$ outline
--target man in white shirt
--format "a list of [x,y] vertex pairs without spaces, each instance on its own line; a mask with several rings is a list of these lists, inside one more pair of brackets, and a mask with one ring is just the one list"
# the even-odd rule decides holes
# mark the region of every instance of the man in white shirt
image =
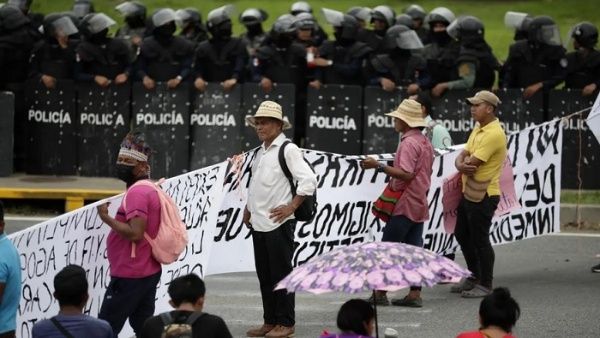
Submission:
[[292,142],[285,147],[284,157],[296,185],[296,196],[292,195],[290,184],[279,163],[279,152],[286,138],[282,131],[292,126],[284,120],[281,105],[271,101],[262,102],[255,115],[246,119],[250,126],[255,128],[259,139],[263,142],[257,153],[253,164],[247,204],[244,213],[244,223],[252,229],[255,265],[262,295],[264,324],[257,328],[253,328],[247,331],[247,337],[288,337],[294,335],[295,315],[295,295],[284,290],[273,291],[276,284],[292,271],[292,258],[294,251],[294,230],[296,222],[294,212],[302,203],[305,197],[314,194],[317,184],[317,176],[305,161],[299,148]]

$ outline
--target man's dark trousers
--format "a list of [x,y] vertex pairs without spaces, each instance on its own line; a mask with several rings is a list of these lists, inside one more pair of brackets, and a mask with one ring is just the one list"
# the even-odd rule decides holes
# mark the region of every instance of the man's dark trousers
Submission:
[[499,201],[499,196],[487,196],[487,194],[481,202],[472,202],[467,200],[463,197],[459,205],[457,213],[457,221],[454,234],[461,248],[468,268],[472,273],[474,278],[484,287],[491,288],[493,279],[493,271],[495,256],[489,237],[489,233],[491,222]]
[[261,291],[264,314],[264,324],[281,325],[290,327],[295,325],[295,297],[294,293],[287,293],[287,290],[281,290],[273,291],[276,284],[289,274],[292,270],[292,259],[294,251],[294,231],[296,220],[289,220],[277,228],[269,232],[264,232],[252,231],[254,250],[255,265]]

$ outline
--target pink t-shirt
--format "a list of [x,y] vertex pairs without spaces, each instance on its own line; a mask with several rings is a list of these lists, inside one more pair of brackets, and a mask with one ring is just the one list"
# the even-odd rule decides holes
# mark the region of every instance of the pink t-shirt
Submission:
[[[479,331],[471,331],[469,332],[464,332],[459,334],[456,338],[486,338],[488,337]],[[508,335],[504,335],[503,338],[516,338],[516,337],[510,334],[506,334]]]
[[394,159],[394,167],[399,168],[409,173],[416,173],[416,175],[411,181],[407,182],[397,179],[392,179],[392,188],[397,191],[404,190],[393,211],[394,216],[401,215],[405,216],[414,222],[426,222],[429,218],[429,211],[427,199],[427,193],[430,187],[434,152],[433,148],[428,138],[421,133],[418,129],[412,129],[403,134]]
[[[111,276],[125,278],[140,278],[149,276],[161,271],[161,264],[152,257],[150,245],[144,237],[136,243],[135,258],[131,258],[132,242],[118,234],[115,230],[111,230],[108,237],[107,244],[107,254],[110,266],[110,270]],[[129,189],[126,194],[125,209],[123,202],[117,211],[116,220],[123,222],[127,222],[136,217],[140,217],[146,220],[146,233],[153,238],[157,235],[160,221],[160,201],[157,193],[152,187],[144,186],[136,186]]]

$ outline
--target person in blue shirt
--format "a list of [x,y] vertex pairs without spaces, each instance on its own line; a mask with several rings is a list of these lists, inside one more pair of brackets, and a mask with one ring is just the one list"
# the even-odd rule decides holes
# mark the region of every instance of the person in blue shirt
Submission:
[[21,271],[18,252],[13,244],[4,233],[5,224],[4,221],[4,210],[2,202],[0,200],[0,338],[14,338],[16,329],[16,315],[19,303],[21,288]]
[[88,289],[88,283],[85,270],[81,267],[77,265],[69,265],[58,272],[54,279],[54,296],[58,301],[60,308],[58,315],[35,323],[32,330],[32,336],[35,338],[52,338],[75,337],[102,338],[114,338],[115,336],[109,323],[105,321],[83,314],[83,310],[89,298]]

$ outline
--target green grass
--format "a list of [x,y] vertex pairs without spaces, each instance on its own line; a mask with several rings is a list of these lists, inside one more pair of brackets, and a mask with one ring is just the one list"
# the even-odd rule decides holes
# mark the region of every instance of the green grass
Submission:
[[[457,15],[473,15],[479,17],[484,23],[486,27],[486,37],[498,58],[504,60],[508,52],[508,47],[512,40],[513,32],[505,27],[503,21],[504,14],[507,10],[526,12],[535,15],[543,14],[552,16],[558,22],[563,38],[567,33],[571,26],[581,21],[588,21],[600,26],[600,11],[598,7],[600,2],[593,0],[547,0],[503,1],[448,0],[444,1],[425,0],[413,2],[421,4],[428,11],[438,6],[444,6],[449,8]],[[231,3],[236,6],[238,13],[249,7],[258,7],[267,10],[270,16],[267,22],[267,28],[280,15],[287,12],[293,0],[280,1],[250,0],[229,1],[199,0],[142,0],[151,10],[162,7],[170,7],[175,9],[189,7],[195,7],[200,10],[204,19],[210,10],[224,4]],[[344,11],[352,6],[363,6],[374,7],[381,4],[388,4],[399,13],[413,1],[358,0],[327,0],[316,1],[309,1],[316,12],[323,7],[336,9]],[[57,11],[62,11],[71,7],[73,0],[34,0],[33,10],[38,12],[47,13]],[[122,1],[116,0],[94,0],[96,11],[103,11],[117,20],[118,15],[114,10],[114,6]],[[319,13],[317,19],[329,33],[331,29],[326,23]],[[235,21],[234,32],[239,34],[243,31],[243,27]]]
[[581,192],[580,199],[578,196],[578,192],[575,190],[562,190],[561,193],[561,203],[566,204],[577,204],[578,202],[581,204],[591,204],[596,205],[600,204],[600,191],[593,191],[589,190]]

